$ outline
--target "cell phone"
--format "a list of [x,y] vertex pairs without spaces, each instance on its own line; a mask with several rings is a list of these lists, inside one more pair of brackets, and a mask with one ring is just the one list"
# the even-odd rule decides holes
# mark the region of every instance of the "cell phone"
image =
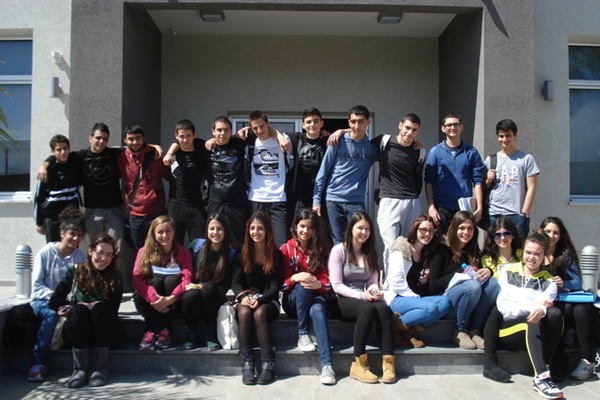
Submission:
[[373,288],[370,290],[370,294],[373,296],[377,296],[379,292],[379,290],[375,288]]

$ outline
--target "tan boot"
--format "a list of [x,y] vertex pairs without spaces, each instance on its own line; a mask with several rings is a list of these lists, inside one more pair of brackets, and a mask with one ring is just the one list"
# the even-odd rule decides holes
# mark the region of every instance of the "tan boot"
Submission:
[[382,368],[383,373],[381,381],[384,383],[396,383],[395,362],[395,355],[383,355]]
[[355,357],[354,361],[352,362],[349,377],[364,383],[378,383],[378,377],[372,373],[369,368],[368,362],[368,358],[367,354],[363,354],[358,357]]
[[425,347],[425,345],[423,341],[417,339],[412,331],[412,329],[401,334],[402,338],[411,345],[415,348],[421,348]]

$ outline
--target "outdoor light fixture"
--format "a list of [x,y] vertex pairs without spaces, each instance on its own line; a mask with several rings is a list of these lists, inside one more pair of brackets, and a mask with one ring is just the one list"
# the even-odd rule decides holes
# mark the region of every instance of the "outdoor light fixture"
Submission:
[[61,53],[57,51],[53,51],[52,50],[51,55],[55,64],[58,64],[60,61],[62,57]]
[[546,101],[553,101],[554,99],[554,84],[552,80],[545,80],[543,84],[542,92],[543,96]]
[[59,97],[60,88],[59,85],[59,77],[52,77],[50,83],[50,98],[55,98]]
[[223,22],[225,18],[224,13],[223,11],[200,11],[200,15],[203,21],[206,22]]
[[400,21],[402,17],[402,13],[396,14],[384,13],[382,12],[378,14],[377,18],[377,22],[381,24],[398,24]]

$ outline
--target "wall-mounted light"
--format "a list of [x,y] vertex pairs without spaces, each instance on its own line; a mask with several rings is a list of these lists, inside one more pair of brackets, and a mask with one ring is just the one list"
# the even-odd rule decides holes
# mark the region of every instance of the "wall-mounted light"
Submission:
[[60,92],[59,81],[59,77],[52,77],[50,83],[50,97],[52,98],[56,98],[58,97]]
[[55,64],[58,64],[61,60],[62,56],[60,52],[56,51],[52,51],[51,54],[52,57]]
[[224,12],[222,11],[200,11],[200,15],[203,21],[206,22],[223,22],[225,19]]
[[553,101],[554,97],[554,85],[552,80],[545,80],[543,84],[542,92],[543,96],[546,101]]
[[377,17],[377,22],[381,24],[398,24],[402,18],[402,13],[395,14],[380,12]]

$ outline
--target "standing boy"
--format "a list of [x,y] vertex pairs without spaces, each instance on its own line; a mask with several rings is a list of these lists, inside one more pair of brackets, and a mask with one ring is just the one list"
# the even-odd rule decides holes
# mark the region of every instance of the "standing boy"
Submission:
[[415,149],[414,144],[419,131],[421,122],[417,114],[409,113],[398,124],[399,132],[397,136],[383,135],[378,136],[371,141],[380,149],[380,185],[379,196],[380,200],[377,218],[380,234],[385,248],[389,248],[400,235],[406,237],[414,220],[420,215],[421,211],[419,196],[422,190],[425,149]]
[[[526,237],[529,232],[530,222],[529,214],[534,202],[537,186],[537,177],[540,171],[533,157],[521,150],[517,149],[516,144],[518,128],[515,122],[509,119],[504,119],[496,124],[496,135],[501,148],[499,152],[486,158],[484,163],[488,171],[485,183],[490,189],[489,198],[489,206],[490,224],[498,218],[503,217],[511,219],[518,227],[522,237]],[[492,165],[492,158],[495,158],[495,165]]]
[[47,173],[48,177],[47,181],[38,180],[34,203],[34,213],[38,234],[44,234],[48,243],[60,240],[58,214],[69,205],[79,208],[80,200],[79,187],[82,183],[82,170],[81,165],[74,162],[69,162],[70,146],[69,139],[63,135],[54,135],[50,141],[51,154],[56,158],[56,163],[49,166]]
[[334,244],[342,242],[347,223],[352,214],[358,211],[365,211],[364,197],[366,190],[366,184],[370,168],[377,156],[376,150],[366,134],[368,126],[371,122],[369,110],[365,106],[357,105],[348,112],[348,121],[350,128],[350,132],[346,133],[337,145],[328,147],[315,181],[313,200],[313,210],[321,215],[322,198],[326,191],[325,199],[329,221],[330,231]]
[[461,137],[464,127],[461,119],[458,115],[450,114],[443,118],[441,128],[447,138],[431,149],[426,162],[424,176],[429,215],[436,221],[441,234],[445,235],[453,216],[459,209],[458,199],[472,197],[474,192],[477,206],[473,213],[477,222],[481,218],[483,203],[483,195],[482,184],[484,179],[483,174],[484,167],[480,155],[474,147],[461,141]]
[[169,180],[170,176],[169,169],[163,165],[162,160],[155,157],[156,150],[146,144],[144,130],[140,125],[132,125],[125,128],[123,136],[126,148],[120,155],[118,159],[118,165],[125,192],[124,194],[134,248],[136,251],[143,247],[150,224],[157,216],[166,214],[165,205],[165,193],[162,179]]

